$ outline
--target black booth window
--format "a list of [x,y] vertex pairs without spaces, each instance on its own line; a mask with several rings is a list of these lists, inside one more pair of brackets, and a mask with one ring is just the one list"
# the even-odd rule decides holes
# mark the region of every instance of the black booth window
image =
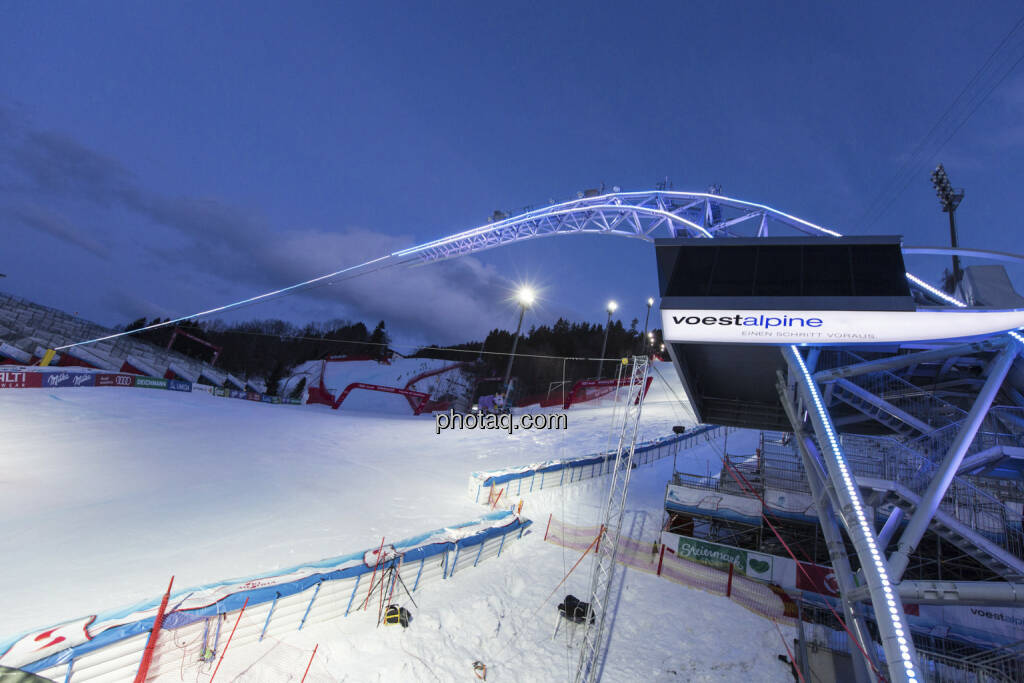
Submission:
[[902,256],[898,244],[834,244],[669,246],[659,247],[659,259],[674,257],[674,263],[663,262],[663,273],[670,275],[663,295],[685,297],[724,296],[790,297],[795,296],[909,296]]

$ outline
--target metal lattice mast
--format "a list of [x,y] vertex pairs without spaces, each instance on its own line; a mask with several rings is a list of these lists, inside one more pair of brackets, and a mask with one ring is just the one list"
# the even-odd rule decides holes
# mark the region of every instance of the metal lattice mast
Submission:
[[609,603],[617,550],[625,507],[645,388],[649,371],[648,356],[634,356],[631,376],[620,419],[613,422],[619,433],[618,444],[606,502],[603,509],[603,538],[599,541],[593,564],[590,593],[591,619],[587,618],[575,681],[579,683],[596,681],[603,647],[603,639],[606,617],[609,611]]

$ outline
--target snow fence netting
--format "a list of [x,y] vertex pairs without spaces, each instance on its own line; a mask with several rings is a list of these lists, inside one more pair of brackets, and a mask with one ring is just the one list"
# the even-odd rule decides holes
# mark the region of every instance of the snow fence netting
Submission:
[[[379,565],[366,566],[366,551],[288,569],[281,572],[175,591],[171,596],[150,669],[150,678],[196,679],[209,668],[210,659],[220,656],[233,627],[238,623],[231,641],[232,650],[263,641],[260,659],[287,635],[308,625],[356,615],[375,620],[384,602],[398,590],[399,576],[411,593],[503,553],[504,548],[521,537],[531,522],[505,510],[475,521],[429,532],[394,544],[397,553]],[[28,634],[0,644],[0,663],[61,681],[131,681],[138,667],[158,610],[159,600]],[[254,665],[251,680],[290,680],[275,673],[294,667],[292,654]],[[43,636],[63,628],[68,635],[39,647]]]
[[[736,573],[681,558],[670,548],[655,540],[640,540],[621,534],[615,560],[627,566],[663,577],[679,584],[729,598],[738,604],[763,617],[784,623],[795,624],[795,613],[786,606],[793,603],[781,589]],[[598,534],[600,526],[580,526],[567,523],[551,515],[546,526],[545,541],[581,552],[589,550]],[[602,535],[601,543],[607,541],[607,535]]]

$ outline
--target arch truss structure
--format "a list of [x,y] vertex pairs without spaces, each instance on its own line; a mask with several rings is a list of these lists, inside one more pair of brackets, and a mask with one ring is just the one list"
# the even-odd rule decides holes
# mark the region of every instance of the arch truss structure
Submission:
[[764,205],[710,193],[664,191],[618,192],[586,197],[537,209],[531,209],[519,215],[501,218],[488,224],[393,253],[391,257],[406,261],[432,262],[461,256],[524,240],[548,236],[585,233],[614,235],[650,241],[657,237],[759,237],[796,232],[809,235],[839,237],[840,233]]

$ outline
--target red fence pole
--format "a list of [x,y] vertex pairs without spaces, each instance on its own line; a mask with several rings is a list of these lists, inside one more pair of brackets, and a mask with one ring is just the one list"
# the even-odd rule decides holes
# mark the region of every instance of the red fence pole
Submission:
[[549,513],[549,519],[545,532],[544,541],[546,541],[547,540],[552,518],[552,513]]
[[662,543],[659,559],[657,571],[657,575],[660,576],[661,574],[663,562],[665,551],[665,545]]
[[316,644],[313,652],[308,663],[300,683],[304,683],[314,657],[318,648],[318,644]]
[[159,633],[161,629],[169,597],[173,584],[174,577],[172,576],[168,586],[167,590],[163,596],[148,639],[139,668],[134,679],[134,683],[144,683],[151,663]]
[[726,597],[730,597],[733,580],[734,569],[734,565],[730,562],[728,576],[726,593]]
[[233,636],[243,615],[248,602],[248,596],[246,598],[235,624],[232,629],[227,642],[215,668],[210,680],[210,683],[212,683],[223,660],[227,650],[230,645]]
[[368,594],[363,606],[364,611],[367,609],[369,600],[372,595],[377,568],[380,567],[384,542],[384,538],[382,535],[382,540],[380,548],[377,555],[377,558],[368,591]]

